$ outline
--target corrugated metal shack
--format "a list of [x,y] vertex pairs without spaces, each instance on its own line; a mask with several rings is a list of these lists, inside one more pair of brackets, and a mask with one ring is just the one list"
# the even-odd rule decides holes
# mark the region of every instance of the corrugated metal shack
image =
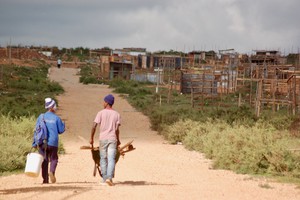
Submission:
[[117,78],[122,78],[126,80],[128,80],[130,79],[130,75],[132,72],[132,63],[116,62],[110,62],[110,66],[109,77],[110,79]]
[[181,76],[181,93],[186,94],[191,94],[191,103],[193,108],[196,105],[200,105],[203,107],[208,101],[215,104],[222,105],[218,101],[222,98],[223,94],[228,94],[236,91],[236,82],[237,74],[236,70],[229,70],[229,66],[205,66],[200,69],[191,71],[192,70],[186,71],[182,71]]
[[231,93],[235,91],[236,85],[236,80],[237,74],[236,70],[230,70],[226,69],[216,70],[211,66],[207,66],[207,67],[200,71],[199,70],[195,71],[186,71],[182,70],[181,77],[181,93],[185,94],[189,94],[193,92],[199,93],[199,92],[205,95],[213,95],[211,96],[217,95],[221,93]]
[[193,92],[196,93],[208,94],[213,95],[217,95],[217,81],[215,80],[215,76],[211,74],[199,73],[188,73],[182,72],[181,85],[181,93],[185,94],[189,94]]

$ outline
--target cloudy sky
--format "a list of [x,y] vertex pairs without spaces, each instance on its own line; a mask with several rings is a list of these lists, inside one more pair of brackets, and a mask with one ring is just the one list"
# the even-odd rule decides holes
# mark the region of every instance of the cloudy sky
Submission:
[[0,46],[5,46],[11,43],[17,45],[45,45],[63,47],[77,47],[100,48],[107,46],[111,48],[138,47],[145,48],[149,51],[167,50],[174,50],[187,52],[194,50],[207,50],[234,49],[238,52],[249,53],[256,49],[263,50],[279,50],[283,53],[292,52],[298,53],[300,49],[300,0],[165,0],[32,0],[0,0]]

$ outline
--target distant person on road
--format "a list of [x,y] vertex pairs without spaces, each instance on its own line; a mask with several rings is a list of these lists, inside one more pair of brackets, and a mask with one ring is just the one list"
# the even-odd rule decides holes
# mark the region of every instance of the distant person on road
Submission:
[[62,63],[62,60],[59,58],[57,61],[57,67],[60,68]]
[[[44,119],[45,120],[48,132],[47,140],[45,144],[42,144],[38,146],[34,143],[32,145],[33,147],[37,147],[39,151],[40,154],[44,157],[44,161],[42,163],[42,171],[43,183],[48,185],[49,181],[49,176],[52,183],[55,183],[56,181],[55,173],[58,162],[58,150],[59,138],[59,134],[62,134],[65,130],[65,124],[64,124],[59,116],[55,114],[55,113],[57,109],[56,102],[51,98],[46,98],[45,101],[45,109],[47,109],[47,111],[42,117],[42,113],[38,118],[37,121],[37,125],[41,119],[42,120],[43,117]],[[50,171],[48,174],[48,167],[50,161]]]
[[93,147],[95,131],[98,124],[100,125],[99,143],[100,157],[100,165],[103,181],[102,179],[102,183],[106,183],[110,186],[114,186],[112,179],[114,176],[116,160],[116,156],[118,148],[121,143],[119,137],[120,132],[119,127],[121,124],[121,118],[119,113],[112,108],[114,101],[114,96],[110,94],[105,96],[103,104],[103,109],[97,113],[92,127],[90,143]]

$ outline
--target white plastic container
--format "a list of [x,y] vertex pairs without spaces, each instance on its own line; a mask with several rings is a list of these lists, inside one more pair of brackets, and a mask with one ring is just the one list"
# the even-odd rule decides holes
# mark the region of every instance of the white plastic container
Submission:
[[27,176],[34,177],[38,177],[40,173],[41,165],[44,159],[43,156],[38,153],[29,153],[27,156],[25,171],[25,173]]

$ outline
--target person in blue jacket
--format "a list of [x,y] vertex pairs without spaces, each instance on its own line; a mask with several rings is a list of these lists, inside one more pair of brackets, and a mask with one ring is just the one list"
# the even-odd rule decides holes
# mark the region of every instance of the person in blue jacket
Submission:
[[[55,173],[58,162],[58,150],[59,138],[59,134],[62,134],[65,130],[65,125],[64,123],[59,116],[55,114],[57,108],[55,100],[51,98],[46,98],[45,101],[45,109],[47,109],[47,111],[44,115],[44,120],[45,120],[48,132],[47,145],[41,144],[38,149],[40,154],[44,157],[44,160],[41,167],[42,171],[42,175],[43,181],[45,184],[49,183],[49,176],[52,183],[55,183],[56,181]],[[41,119],[42,121],[42,113],[38,118],[36,123],[38,124]],[[48,169],[49,163],[50,161],[50,170],[48,174]],[[34,143],[33,146],[35,147]]]

